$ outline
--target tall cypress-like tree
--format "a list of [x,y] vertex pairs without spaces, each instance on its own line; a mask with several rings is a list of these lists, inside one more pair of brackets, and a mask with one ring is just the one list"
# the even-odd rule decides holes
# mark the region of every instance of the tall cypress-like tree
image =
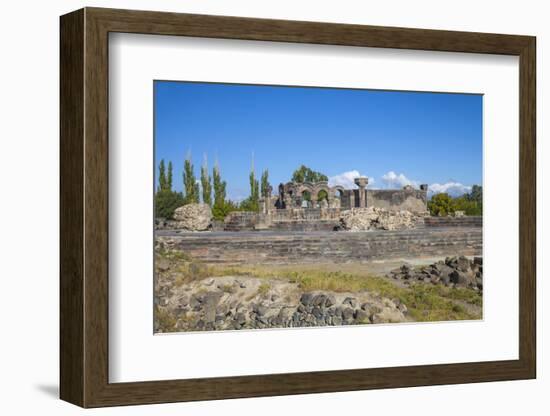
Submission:
[[166,189],[170,191],[172,191],[173,179],[173,166],[171,161],[169,161],[168,166],[168,170],[166,182]]
[[164,159],[162,159],[159,164],[159,183],[158,190],[161,191],[166,189],[167,182]]
[[202,196],[203,202],[211,206],[212,204],[212,188],[211,179],[208,170],[208,166],[206,154],[205,153],[203,164],[201,168],[201,174]]
[[255,177],[255,173],[252,169],[249,176],[250,190],[249,202],[245,205],[247,209],[253,211],[259,211],[259,181]]
[[219,165],[216,160],[213,170],[213,178],[214,200],[212,212],[214,217],[218,220],[223,220],[227,214],[229,210],[229,206],[226,202],[226,181],[222,181]]
[[269,180],[268,177],[269,174],[267,169],[263,171],[261,178],[261,196],[265,199],[268,195]]
[[175,209],[184,204],[183,195],[179,192],[172,191],[172,181],[173,167],[170,161],[168,165],[168,175],[166,172],[164,160],[159,163],[159,185],[156,193],[155,194],[155,216],[161,218],[172,218]]
[[241,202],[239,206],[241,210],[257,212],[259,211],[259,202],[260,188],[259,181],[256,179],[254,165],[254,154],[252,154],[252,160],[250,173],[249,175],[250,193],[249,197]]
[[183,180],[185,192],[185,202],[186,204],[199,202],[199,186],[196,178],[194,172],[194,167],[192,163],[191,155],[190,152],[184,162]]

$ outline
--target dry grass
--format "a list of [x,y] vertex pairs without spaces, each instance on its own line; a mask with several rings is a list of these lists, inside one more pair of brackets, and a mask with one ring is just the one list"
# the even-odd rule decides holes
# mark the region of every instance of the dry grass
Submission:
[[398,299],[407,306],[411,317],[416,321],[439,321],[481,319],[478,314],[470,312],[454,300],[466,302],[481,307],[482,298],[480,294],[470,289],[462,288],[451,288],[443,286],[419,283],[406,287],[399,287],[383,277],[336,272],[329,272],[312,268],[299,271],[275,270],[261,266],[249,266],[237,267],[233,266],[229,268],[215,268],[215,276],[234,275],[270,279],[280,279],[297,282],[303,291],[314,291],[353,292],[368,291],[392,299]]
[[165,332],[170,332],[176,330],[177,321],[174,315],[168,311],[163,308],[157,306],[155,309],[154,318],[157,322],[158,328]]
[[[417,321],[439,321],[477,319],[481,318],[481,313],[472,312],[463,307],[459,302],[464,302],[478,307],[482,306],[482,296],[476,291],[465,288],[451,288],[443,286],[420,283],[405,287],[398,286],[385,278],[371,275],[358,269],[351,272],[329,271],[314,265],[286,265],[277,267],[260,265],[229,266],[207,265],[195,261],[183,253],[166,252],[157,254],[171,260],[174,264],[174,270],[177,270],[176,285],[213,276],[245,276],[268,280],[277,279],[297,283],[304,292],[311,291],[355,292],[368,291],[392,299],[398,299],[407,306],[410,316]],[[267,281],[259,285],[258,294],[263,296],[269,292],[271,284]]]
[[259,286],[258,291],[258,295],[262,296],[260,297],[264,297],[267,295],[271,288],[271,286],[268,282],[264,282]]

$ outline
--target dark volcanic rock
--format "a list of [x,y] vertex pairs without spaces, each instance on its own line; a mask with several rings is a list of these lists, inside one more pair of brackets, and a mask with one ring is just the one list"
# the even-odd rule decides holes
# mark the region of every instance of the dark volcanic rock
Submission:
[[305,293],[301,295],[300,301],[303,305],[307,306],[311,305],[312,302],[315,296],[313,293]]
[[396,279],[403,280],[404,284],[409,285],[415,282],[419,282],[437,284],[439,283],[447,286],[452,284],[461,287],[469,287],[478,290],[482,290],[482,257],[475,257],[472,261],[464,256],[456,256],[452,257],[447,257],[444,262],[442,261],[417,269],[412,268],[406,264],[397,269],[392,270],[387,276]]
[[351,297],[347,297],[342,303],[344,305],[348,305],[355,309],[356,306],[356,299]]

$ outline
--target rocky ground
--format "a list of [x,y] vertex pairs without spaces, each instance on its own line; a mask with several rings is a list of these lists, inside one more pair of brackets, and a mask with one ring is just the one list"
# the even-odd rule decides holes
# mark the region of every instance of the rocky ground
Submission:
[[426,266],[416,267],[405,264],[389,272],[387,276],[405,282],[405,284],[410,284],[414,282],[441,284],[448,286],[469,288],[475,291],[483,291],[483,266],[482,257],[475,257],[471,260],[464,256],[454,257],[448,257],[435,263]]
[[466,319],[481,319],[482,264],[480,258],[470,259],[459,257],[417,265],[403,264],[397,268],[395,263],[353,264],[339,265],[335,270],[330,264],[308,265],[265,266],[259,265],[226,267],[198,262],[181,252],[158,250],[156,254],[155,309],[155,332],[252,329],[388,323]]
[[[269,280],[247,277],[224,276],[204,279],[178,288],[172,288],[170,296],[165,297],[160,302],[160,310],[169,311],[176,317],[175,330],[184,331],[238,329],[304,327],[315,326],[363,324],[371,323],[402,322],[406,321],[407,308],[397,300],[395,301],[368,293],[338,293],[314,291],[302,293],[298,283],[279,280]],[[156,331],[164,331],[161,319],[157,323]]]

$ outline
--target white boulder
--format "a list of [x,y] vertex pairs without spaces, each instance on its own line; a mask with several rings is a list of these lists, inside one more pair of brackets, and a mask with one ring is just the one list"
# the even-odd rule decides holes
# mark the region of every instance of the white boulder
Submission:
[[202,203],[192,203],[177,208],[174,213],[175,228],[191,231],[204,231],[211,228],[212,220],[212,212],[209,205]]

